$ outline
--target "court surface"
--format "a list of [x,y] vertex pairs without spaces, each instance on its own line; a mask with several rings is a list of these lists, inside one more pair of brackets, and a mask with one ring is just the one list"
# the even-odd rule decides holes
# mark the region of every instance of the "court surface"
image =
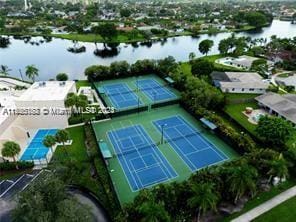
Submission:
[[170,164],[159,150],[157,146],[152,140],[141,125],[135,125],[128,127],[115,130],[107,132],[108,137],[112,144],[118,159],[125,174],[128,180],[130,187],[132,191],[136,191],[153,185],[167,181],[177,176],[177,174]]
[[141,91],[153,102],[163,101],[166,100],[170,100],[178,97],[174,94],[174,93],[164,86],[160,85],[157,81],[151,78],[149,79],[136,80],[136,84]]
[[116,84],[112,84],[104,85],[103,88],[105,92],[105,94],[109,97],[112,104],[116,109],[121,109],[135,107],[142,104],[142,103],[137,95],[124,83],[114,83]]
[[194,171],[223,161],[229,158],[222,152],[218,149],[212,144],[203,136],[201,131],[196,130],[193,126],[180,116],[176,115],[171,117],[166,118],[155,121],[153,121],[154,124],[161,133],[163,128],[163,133],[165,141],[170,144],[173,148],[188,166],[192,170],[190,171]]
[[20,160],[25,161],[36,160],[45,158],[47,154],[50,149],[43,145],[43,141],[46,136],[49,135],[55,135],[57,131],[57,129],[40,129],[36,134],[30,143],[27,147],[22,156],[20,159]]

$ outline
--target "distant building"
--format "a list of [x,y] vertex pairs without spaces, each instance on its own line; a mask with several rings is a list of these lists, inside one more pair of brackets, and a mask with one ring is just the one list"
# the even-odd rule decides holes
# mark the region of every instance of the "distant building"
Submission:
[[[231,57],[227,57],[216,60],[216,62],[227,66],[231,66],[236,68],[249,70],[252,66],[253,62],[259,59],[260,58],[248,56],[246,55],[242,55],[244,56],[240,56],[237,58]],[[267,61],[267,64],[269,68],[273,67],[274,63],[271,61]]]
[[265,93],[267,88],[269,84],[264,82],[262,78],[258,73],[254,72],[212,72],[211,75],[212,80],[215,86],[221,89],[222,92],[229,93],[248,93],[261,94]]
[[271,92],[269,92],[265,94],[257,97],[255,99],[262,108],[266,109],[269,113],[285,119],[291,122],[295,125],[296,125],[296,95],[294,94],[289,94],[281,95]]

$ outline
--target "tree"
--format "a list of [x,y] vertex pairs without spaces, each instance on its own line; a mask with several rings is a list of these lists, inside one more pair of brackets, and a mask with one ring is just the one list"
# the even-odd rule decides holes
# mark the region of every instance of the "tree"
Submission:
[[[74,93],[68,93],[65,102],[65,106],[67,107],[71,107],[72,111],[76,111],[74,113],[75,116],[77,113],[77,112],[81,114],[82,116],[82,109],[83,109],[87,106],[88,102],[87,98],[86,96],[81,94],[79,95],[78,95]],[[77,110],[73,110],[73,106],[75,109]]]
[[[105,44],[108,41],[109,41],[117,35],[117,31],[115,25],[112,23],[104,23],[100,25],[93,28],[93,32],[100,35],[103,38]],[[104,44],[105,48],[107,46]]]
[[76,221],[83,221],[87,222],[92,221],[92,218],[89,209],[85,206],[79,203],[72,197],[67,194],[64,183],[54,175],[49,174],[42,180],[38,179],[36,180],[22,192],[20,194],[15,208],[12,212],[12,217],[13,221],[23,222],[28,221],[34,222],[45,221],[49,222]]
[[51,135],[47,135],[44,139],[43,141],[43,145],[51,149],[52,155],[53,153],[53,147],[56,143],[56,141],[55,137]]
[[56,142],[61,143],[62,143],[64,149],[67,155],[68,155],[68,153],[66,149],[65,144],[69,139],[70,141],[70,136],[68,132],[69,131],[63,130],[58,130],[55,136]]
[[26,76],[34,82],[35,82],[35,78],[40,74],[38,72],[40,71],[33,65],[28,65],[30,66],[26,66],[26,73],[25,71]]
[[196,183],[191,186],[191,188],[193,195],[188,201],[188,205],[193,208],[197,209],[198,213],[197,220],[198,222],[200,220],[200,216],[204,214],[207,210],[216,210],[216,206],[218,202],[219,199],[217,194],[215,191],[214,184],[210,183]]
[[227,54],[232,47],[231,42],[233,40],[227,39],[223,39],[219,42],[218,49],[221,54]]
[[260,12],[250,12],[245,15],[245,17],[246,21],[250,24],[249,25],[257,27],[257,28],[260,27],[264,26],[268,21],[266,16],[262,13]]
[[3,144],[3,148],[1,152],[3,157],[8,157],[13,158],[13,160],[16,164],[16,169],[18,169],[18,166],[16,160],[16,155],[18,155],[21,150],[20,145],[12,141],[8,141]]
[[206,39],[206,40],[201,41],[199,45],[199,50],[202,54],[206,54],[207,55],[209,51],[210,51],[214,44],[215,43],[211,40]]
[[235,195],[234,203],[237,203],[237,200],[248,191],[249,191],[253,194],[255,193],[256,189],[256,182],[258,173],[256,169],[252,166],[249,165],[244,162],[240,163],[239,161],[239,163],[230,167],[229,168],[227,178],[226,180],[229,188],[230,192]]
[[267,116],[263,116],[259,119],[256,131],[259,137],[260,137],[266,142],[274,146],[284,146],[289,139],[290,139],[292,135],[295,130],[290,122],[287,121],[281,118],[276,117],[272,117],[265,115]]
[[114,75],[119,76],[123,76],[123,77],[128,75],[130,70],[128,69],[130,69],[130,65],[125,61],[119,61],[117,62],[112,62],[110,66],[110,73],[112,73]]
[[191,61],[195,59],[196,55],[194,52],[191,52],[189,55],[189,60]]
[[198,77],[204,75],[208,76],[209,75],[214,71],[214,67],[213,63],[209,61],[206,59],[196,59],[198,60],[194,60],[190,63],[192,64],[191,69],[192,74]]
[[65,73],[59,73],[58,75],[57,73],[56,80],[59,81],[67,81],[68,79],[68,75]]
[[8,76],[10,71],[12,70],[8,68],[9,67],[5,65],[1,65],[0,74],[4,76]]
[[251,66],[251,70],[254,71],[258,72],[261,75],[265,76],[268,71],[268,67],[267,62],[265,59],[258,59],[254,61],[253,61]]
[[280,154],[276,159],[272,160],[270,165],[271,167],[268,173],[269,176],[270,174],[270,180],[269,178],[270,182],[273,176],[274,177],[276,176],[280,178],[280,181],[284,178],[288,176],[288,164],[286,160],[284,158],[282,154]]
[[120,10],[120,13],[121,17],[129,17],[131,15],[131,11],[128,9],[126,8],[124,8]]
[[141,220],[139,221],[148,222],[169,222],[170,220],[169,214],[167,212],[162,204],[159,204],[154,201],[150,200],[143,203],[138,207],[138,210],[141,215]]

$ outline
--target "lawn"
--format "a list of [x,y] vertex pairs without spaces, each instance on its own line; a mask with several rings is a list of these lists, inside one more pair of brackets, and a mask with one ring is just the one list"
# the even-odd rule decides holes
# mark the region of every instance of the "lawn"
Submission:
[[80,87],[87,86],[91,86],[91,83],[87,80],[78,80],[80,81],[76,81],[76,85],[77,91]]
[[251,100],[258,96],[259,96],[259,94],[245,93],[229,93],[225,94],[227,100],[231,101],[242,100],[249,100],[249,99]]
[[99,189],[98,184],[95,179],[92,178],[90,173],[91,171],[91,163],[87,155],[85,143],[85,138],[83,125],[78,127],[75,127],[67,129],[70,135],[70,137],[73,141],[72,145],[66,146],[66,150],[61,146],[58,147],[55,152],[51,164],[54,167],[59,167],[61,163],[64,166],[70,159],[75,162],[76,166],[75,167],[79,172],[76,177],[73,178],[73,182],[79,185],[83,186],[87,188],[93,192],[98,195],[98,191]]
[[[295,180],[290,180],[278,185],[280,186],[272,187],[270,191],[263,192],[259,194],[252,199],[247,202],[244,207],[240,212],[236,213],[233,214],[227,217],[223,218],[220,222],[223,222],[230,221],[239,216],[267,201],[286,190],[294,186],[295,186],[296,182]],[[282,221],[280,220],[264,220],[267,221]]]
[[225,106],[224,111],[233,119],[249,132],[253,135],[256,135],[255,131],[256,127],[256,125],[252,124],[249,122],[247,117],[242,113],[246,108],[247,107],[251,107],[254,109],[255,109],[259,108],[256,102],[247,102],[249,103],[233,104],[229,104]]
[[267,212],[260,216],[254,220],[252,221],[257,222],[275,221],[288,222],[295,221],[296,215],[296,210],[295,212],[296,206],[296,197],[293,197],[291,198],[279,205]]

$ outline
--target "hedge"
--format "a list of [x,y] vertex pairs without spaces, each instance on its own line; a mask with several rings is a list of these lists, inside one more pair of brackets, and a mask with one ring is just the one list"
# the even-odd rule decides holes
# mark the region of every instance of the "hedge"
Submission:
[[29,169],[34,167],[34,163],[32,162],[18,161],[20,162],[4,162],[0,163],[0,169],[1,171],[5,171],[16,170],[16,165],[17,165],[19,170]]

